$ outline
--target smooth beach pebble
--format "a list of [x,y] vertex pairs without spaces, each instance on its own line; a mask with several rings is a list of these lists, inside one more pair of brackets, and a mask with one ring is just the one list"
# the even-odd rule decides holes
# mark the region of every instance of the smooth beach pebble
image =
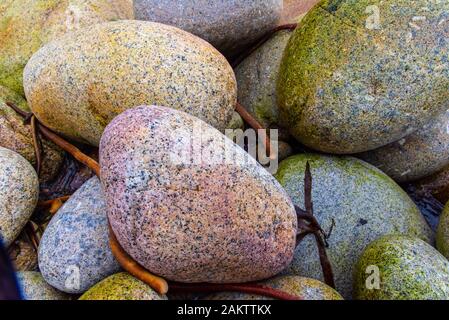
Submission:
[[420,239],[397,235],[380,237],[366,248],[360,258],[355,269],[354,280],[354,298],[362,300],[449,300],[449,261],[430,245]]
[[277,0],[156,0],[134,0],[134,6],[136,19],[159,22],[175,26],[192,33],[208,41],[227,56],[232,56],[238,53],[257,40],[276,26],[280,18],[283,7],[283,0]]
[[[34,166],[36,162],[36,158],[33,143],[32,132],[31,126],[24,124],[24,119],[6,104],[6,102],[11,102],[24,111],[30,112],[29,108],[24,98],[18,94],[0,85],[0,146],[17,152],[27,160]],[[40,181],[47,181],[52,179],[57,173],[63,161],[64,155],[63,151],[51,142],[45,139],[41,139],[43,149],[42,152],[42,162],[40,176]]]
[[25,300],[68,300],[69,296],[59,291],[47,284],[40,273],[31,271],[24,272],[17,272],[17,278],[21,289],[22,295]]
[[[278,277],[262,282],[261,285],[273,288],[295,296],[304,300],[343,300],[340,294],[330,287],[323,283],[317,280],[298,276],[278,276]],[[204,300],[271,300],[273,299],[257,295],[234,292],[225,292],[221,293],[213,294],[204,298]]]
[[[301,154],[289,158],[280,163],[276,177],[291,197],[296,205],[304,209],[304,174],[307,161],[310,165],[313,180],[312,187],[312,196],[314,207],[314,213],[323,230],[329,233],[327,252],[334,271],[337,290],[346,298],[351,299],[353,267],[364,248],[372,241],[384,234],[401,233],[421,238],[429,242],[433,241],[433,233],[419,210],[407,194],[390,178],[373,166],[358,159],[350,157],[337,157],[309,154]],[[296,250],[294,259],[286,273],[318,279],[322,279],[322,270],[314,237],[310,234],[302,240]]]
[[449,111],[446,111],[428,124],[418,131],[400,140],[388,145],[375,150],[356,155],[358,157],[374,165],[396,181],[401,183],[416,180],[433,174],[439,171],[449,164]]
[[100,152],[101,179],[106,197],[109,220],[118,240],[126,252],[147,269],[156,274],[173,281],[188,282],[235,283],[260,280],[272,277],[287,267],[291,261],[295,246],[297,222],[294,208],[288,196],[276,180],[247,153],[218,131],[203,121],[185,113],[170,108],[155,106],[142,106],[122,113],[107,127],[101,140]]
[[124,272],[121,272],[110,276],[95,285],[82,295],[79,300],[167,300],[166,296],[157,294],[153,289],[141,281]]
[[[46,281],[55,288],[68,293],[82,293],[98,282],[120,270],[118,263],[113,256],[109,246],[108,225],[107,219],[106,206],[99,179],[94,176],[80,188],[64,205],[52,219],[45,230],[39,246],[39,267]],[[79,281],[73,284],[70,280],[76,272],[79,276]]]
[[116,116],[127,109],[144,104],[160,104],[187,112],[199,117],[220,130],[224,130],[231,119],[236,103],[236,80],[232,69],[226,59],[212,46],[199,38],[177,28],[156,23],[139,21],[118,21],[93,26],[81,31],[69,34],[45,46],[32,57],[24,70],[24,81],[26,96],[31,108],[40,121],[54,130],[71,138],[97,145],[105,126]]
[[35,208],[38,199],[39,185],[37,174],[28,161],[18,154],[8,149],[0,147],[0,236],[7,247],[14,241],[30,218]]
[[31,56],[43,45],[52,40],[57,39],[67,32],[74,31],[93,24],[120,19],[134,19],[132,0],[27,0],[1,0],[0,5],[0,59],[0,84],[9,88],[23,95],[22,75],[24,67]]
[[436,241],[437,248],[448,260],[449,258],[449,202],[445,207],[440,217],[440,219],[437,232]]
[[378,0],[342,1],[324,0],[315,6],[304,18],[291,37],[282,60],[277,89],[281,122],[299,141],[311,148],[328,153],[349,154],[372,150],[396,141],[420,129],[432,119],[446,110],[449,96],[448,23],[449,2],[420,0],[414,1]]

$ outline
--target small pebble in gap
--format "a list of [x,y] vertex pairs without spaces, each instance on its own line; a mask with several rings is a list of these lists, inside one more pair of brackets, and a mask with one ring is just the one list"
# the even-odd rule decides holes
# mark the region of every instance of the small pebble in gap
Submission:
[[22,293],[24,300],[66,300],[70,299],[70,296],[62,292],[61,292],[47,284],[40,273],[31,271],[27,271],[25,272],[17,272],[17,276],[19,284],[21,288]]

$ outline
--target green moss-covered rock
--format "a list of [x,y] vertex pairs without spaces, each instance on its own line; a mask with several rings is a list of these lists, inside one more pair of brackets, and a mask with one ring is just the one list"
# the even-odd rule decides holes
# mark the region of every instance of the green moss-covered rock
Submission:
[[67,300],[70,296],[59,291],[47,284],[40,273],[31,271],[27,271],[25,272],[18,272],[17,275],[18,280],[22,293],[23,298],[26,300]]
[[[324,230],[328,231],[334,225],[328,241],[329,245],[327,251],[334,270],[337,289],[345,298],[351,298],[353,267],[364,248],[372,241],[382,235],[396,233],[401,233],[418,237],[430,242],[433,238],[433,233],[416,206],[406,193],[390,178],[373,166],[358,159],[350,157],[334,157],[310,154],[301,154],[289,158],[281,162],[276,177],[291,197],[294,203],[304,209],[304,173],[307,161],[310,163],[313,180],[313,186],[312,193],[315,215]],[[314,236],[308,235],[297,247],[293,261],[286,273],[319,279],[323,278]]]
[[121,19],[133,19],[133,11],[132,0],[28,0],[2,0],[0,4],[0,84],[23,95],[22,76],[23,69],[31,56],[44,44],[59,37],[67,32],[79,29],[86,26],[106,21]]
[[[361,256],[355,268],[354,281],[354,295],[355,299],[378,300],[449,300],[449,261],[430,245],[420,239],[398,235],[390,235],[379,238],[368,246]],[[378,268],[380,281],[379,285],[376,289],[374,278],[376,274],[375,268]]]
[[440,221],[438,227],[437,233],[436,240],[437,249],[447,258],[449,259],[449,202],[445,207],[440,217]]
[[419,129],[447,108],[449,76],[447,25],[446,21],[449,5],[448,1],[406,0],[323,0],[308,13],[292,36],[285,51],[280,71],[277,90],[282,123],[299,141],[312,148],[325,152],[343,154],[368,151],[398,140]]
[[166,300],[166,297],[158,294],[151,288],[141,281],[133,277],[129,274],[125,272],[112,275],[98,283],[91,288],[80,297],[80,300]]
[[[279,276],[277,277],[261,283],[261,284],[284,292],[293,295],[297,296],[305,300],[341,300],[343,299],[340,294],[330,287],[323,283],[317,280],[298,276]],[[257,295],[235,292],[224,292],[211,295],[204,298],[206,300],[273,300],[270,298]]]

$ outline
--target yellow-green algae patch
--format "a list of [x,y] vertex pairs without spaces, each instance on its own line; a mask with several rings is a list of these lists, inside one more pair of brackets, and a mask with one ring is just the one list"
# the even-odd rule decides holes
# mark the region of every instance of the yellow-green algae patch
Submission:
[[449,202],[445,207],[440,217],[440,221],[438,227],[437,233],[436,240],[437,249],[448,259],[449,259]]

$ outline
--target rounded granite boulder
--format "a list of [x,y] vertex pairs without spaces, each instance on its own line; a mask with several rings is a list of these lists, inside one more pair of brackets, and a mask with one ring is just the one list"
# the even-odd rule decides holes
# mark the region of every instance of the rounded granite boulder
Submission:
[[63,35],[68,32],[80,29],[93,24],[120,19],[134,19],[132,0],[27,0],[1,0],[0,5],[0,59],[0,84],[9,88],[23,95],[23,87],[22,83],[23,69],[31,56],[44,44]]
[[356,266],[354,276],[354,298],[362,300],[449,300],[449,261],[429,244],[417,238],[395,235],[389,235],[377,239],[365,249]]
[[47,284],[40,273],[31,271],[27,271],[25,272],[18,272],[17,275],[18,282],[21,289],[22,295],[25,300],[68,300],[69,296],[59,291]]
[[[317,280],[298,276],[279,276],[272,279],[262,282],[261,285],[273,288],[298,297],[304,300],[343,300],[340,294],[330,287],[323,283]],[[262,296],[250,294],[234,292],[224,292],[222,293],[213,294],[204,298],[204,300],[270,300],[272,299]]]
[[[106,206],[99,179],[97,177],[93,177],[77,190],[51,220],[44,233],[39,246],[39,267],[45,280],[55,288],[68,293],[82,293],[106,277],[119,271],[120,266],[113,256],[109,246],[109,233]],[[71,281],[73,277],[79,275],[79,279],[75,282]]]
[[357,155],[356,156],[374,165],[396,181],[400,183],[417,180],[433,174],[439,171],[449,164],[449,110],[442,114],[418,131],[400,140],[383,147]]
[[264,35],[276,26],[280,18],[283,7],[283,0],[134,0],[134,6],[136,19],[159,22],[175,26],[192,33],[208,41],[227,56],[233,56],[241,51]]
[[247,153],[218,131],[198,118],[170,108],[155,106],[142,106],[125,112],[112,121],[105,131],[100,144],[101,179],[106,197],[109,221],[118,240],[126,252],[147,269],[154,273],[173,281],[188,282],[233,283],[262,280],[273,276],[285,269],[292,259],[295,246],[297,223],[295,211],[290,199],[276,180]]
[[91,288],[82,295],[79,300],[167,300],[166,295],[160,295],[147,285],[141,281],[133,277],[127,273],[123,272],[112,275],[98,283]]
[[412,1],[382,0],[323,0],[306,15],[289,40],[281,65],[277,89],[281,122],[299,141],[311,148],[328,153],[349,154],[373,150],[398,140],[418,130],[447,109],[449,77],[447,18],[449,2],[420,0]]
[[199,117],[220,130],[224,130],[231,118],[235,108],[237,91],[235,76],[227,60],[212,46],[199,38],[177,28],[157,23],[138,21],[116,21],[92,26],[78,32],[72,33],[46,45],[31,58],[24,71],[24,83],[26,95],[30,107],[41,122],[56,131],[68,137],[94,145],[98,145],[102,133],[106,125],[116,116],[127,109],[144,104],[160,104],[187,112]]
[[38,201],[39,185],[37,174],[28,161],[18,154],[8,149],[0,147],[0,236],[7,247],[15,240],[31,216]]
[[[360,254],[369,243],[384,234],[401,233],[421,238],[430,243],[433,239],[433,233],[418,209],[408,195],[390,178],[373,166],[358,159],[350,157],[334,157],[311,154],[301,154],[289,158],[281,162],[276,177],[297,206],[304,209],[304,174],[307,161],[310,165],[312,176],[312,198],[314,206],[314,213],[323,230],[330,232],[327,251],[335,275],[336,289],[346,298],[351,298],[353,268]],[[286,273],[318,279],[322,279],[322,271],[314,237],[310,234],[302,240],[296,250],[294,259]]]
[[440,217],[440,219],[437,231],[436,242],[437,249],[448,259],[449,259],[449,202],[445,207]]

